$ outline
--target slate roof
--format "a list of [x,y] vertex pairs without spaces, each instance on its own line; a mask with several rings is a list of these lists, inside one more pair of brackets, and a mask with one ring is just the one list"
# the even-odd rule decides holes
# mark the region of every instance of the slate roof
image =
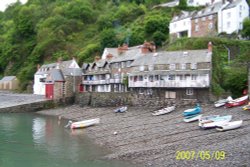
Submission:
[[193,18],[197,18],[206,16],[214,14],[218,14],[217,13],[223,6],[224,5],[222,1],[220,2],[218,2],[211,5],[197,12],[195,12],[197,13],[193,15]]
[[211,62],[211,54],[208,54],[208,50],[206,49],[202,50],[189,50],[182,52],[184,51],[167,51],[155,53],[146,54],[146,55],[139,57],[131,64],[131,67],[135,66],[148,65],[156,64],[157,65],[171,64],[182,63],[192,63],[207,62]]
[[171,23],[181,20],[188,18],[190,18],[197,12],[195,11],[190,12],[186,11],[181,11],[181,14],[177,16],[173,17],[173,20],[172,18]]
[[11,81],[17,78],[15,77],[17,76],[7,76],[3,77],[0,81],[1,82]]
[[236,6],[243,1],[241,0],[234,0],[234,1],[226,6],[223,10],[232,8]]
[[59,81],[65,81],[62,71],[60,69],[54,68],[56,69],[52,69],[49,73],[49,74],[46,79],[46,81],[50,81],[54,82]]
[[128,49],[128,50],[123,53],[122,53],[119,55],[118,55],[110,60],[110,63],[120,62],[125,61],[134,60],[141,56],[142,54],[141,55],[141,50],[140,46],[136,46],[138,47],[133,47]]

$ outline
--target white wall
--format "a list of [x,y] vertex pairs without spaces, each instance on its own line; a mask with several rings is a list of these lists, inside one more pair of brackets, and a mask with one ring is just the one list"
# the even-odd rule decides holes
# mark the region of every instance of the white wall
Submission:
[[[210,4],[208,5],[212,4],[212,0],[187,0],[188,7],[189,6],[205,6],[206,4]],[[213,4],[214,3],[219,2],[223,0],[214,0]]]
[[228,34],[230,34],[234,32],[237,32],[242,29],[243,24],[243,20],[247,17],[249,16],[249,7],[246,2],[247,1],[243,0],[238,5],[233,8],[228,9],[224,10],[222,10],[222,26],[219,32],[219,33],[224,32],[225,32]]
[[188,33],[188,37],[192,36],[191,35],[191,17],[181,20],[173,22],[170,23],[169,28],[169,32],[170,34],[179,33],[185,31],[189,32]]
[[34,78],[33,93],[34,94],[41,95],[45,95],[45,82],[40,82],[40,78],[46,78],[46,75],[44,74],[42,75],[35,75]]

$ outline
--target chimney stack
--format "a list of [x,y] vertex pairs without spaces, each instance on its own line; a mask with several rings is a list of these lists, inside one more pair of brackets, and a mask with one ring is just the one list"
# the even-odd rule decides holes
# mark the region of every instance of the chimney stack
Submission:
[[208,52],[212,53],[212,48],[213,46],[211,40],[208,44]]
[[117,50],[118,48],[118,54],[121,54],[127,51],[128,49],[128,44],[124,43],[122,46],[118,46]]
[[95,56],[95,62],[99,61],[101,59],[100,56]]
[[107,60],[109,60],[113,58],[113,55],[112,54],[108,54],[106,57]]
[[154,43],[153,42],[149,42],[145,41],[141,48],[141,53],[144,54],[148,53],[149,52],[156,52],[156,48]]

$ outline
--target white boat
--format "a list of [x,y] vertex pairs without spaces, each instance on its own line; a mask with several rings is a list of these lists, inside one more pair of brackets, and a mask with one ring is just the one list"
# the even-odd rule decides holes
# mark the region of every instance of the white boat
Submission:
[[204,129],[218,127],[216,126],[220,126],[231,121],[232,117],[232,115],[228,115],[226,116],[221,116],[206,122],[200,123],[199,121],[199,126]]
[[202,116],[203,115],[200,114],[196,115],[188,116],[183,119],[185,123],[186,122],[191,122],[199,120]]
[[156,116],[166,114],[171,112],[175,110],[175,106],[170,106],[172,107],[163,108],[165,109],[158,110],[152,113],[152,115]]
[[118,112],[120,112],[121,113],[127,111],[127,106],[122,107],[118,108],[115,110],[113,111],[117,113]]
[[223,131],[230,130],[238,128],[242,126],[243,122],[241,119],[240,121],[236,121],[230,122],[217,126],[216,130],[219,131]]
[[221,116],[219,115],[212,115],[208,116],[204,116],[199,119],[199,127],[201,123],[211,122],[211,120],[215,119]]
[[96,119],[85,120],[77,122],[70,122],[72,123],[68,122],[70,123],[70,128],[72,129],[83,128],[87,127],[97,124],[101,123],[100,122],[100,118],[94,118]]
[[228,102],[232,101],[233,100],[231,96],[230,96],[226,99],[222,99],[215,102],[214,105],[215,107],[219,107],[223,106]]

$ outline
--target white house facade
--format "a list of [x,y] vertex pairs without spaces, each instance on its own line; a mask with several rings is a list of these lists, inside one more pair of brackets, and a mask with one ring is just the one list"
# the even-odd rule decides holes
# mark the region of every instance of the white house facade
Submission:
[[174,17],[170,23],[169,28],[169,32],[173,37],[173,35],[178,38],[186,36],[187,37],[191,37],[191,19],[194,12],[190,12],[182,11],[182,14]]
[[243,29],[243,22],[245,18],[249,17],[249,7],[246,1],[247,0],[234,0],[234,1],[223,8],[221,15],[222,19],[221,23],[221,27],[218,29],[218,33],[224,32],[228,34],[230,34],[234,32],[238,33],[238,31]]
[[203,6],[210,5],[217,2],[221,1],[223,0],[187,0],[187,5],[190,6],[195,6],[195,7],[199,6]]

